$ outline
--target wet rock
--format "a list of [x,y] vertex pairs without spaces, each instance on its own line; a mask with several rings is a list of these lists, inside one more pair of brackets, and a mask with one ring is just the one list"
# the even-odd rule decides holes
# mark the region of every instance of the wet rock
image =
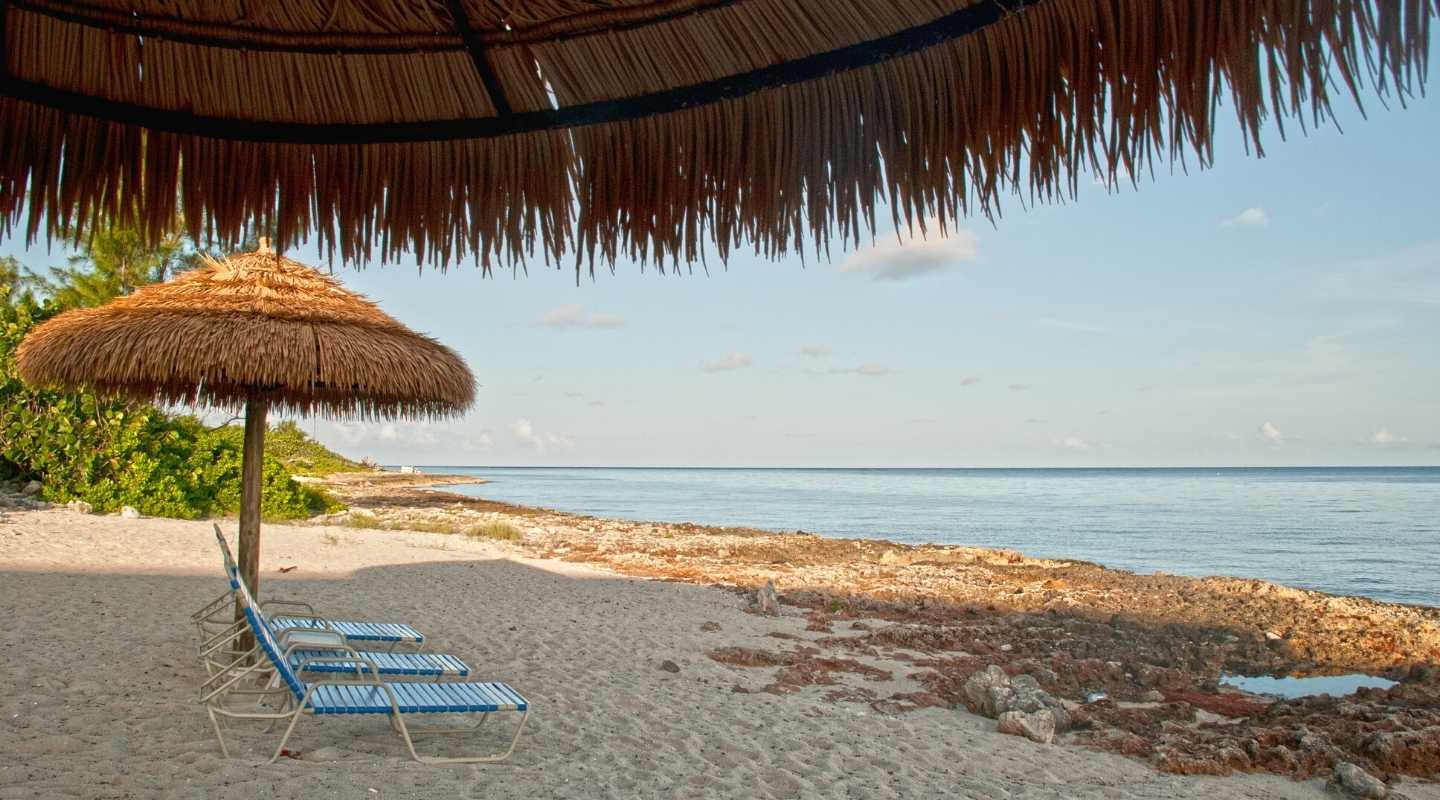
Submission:
[[778,616],[780,612],[778,594],[772,580],[767,580],[766,585],[756,592],[753,603],[754,609],[757,613],[768,616]]
[[1338,762],[1335,766],[1331,777],[1326,786],[1327,790],[1345,797],[1369,800],[1384,800],[1392,796],[1386,784],[1350,762]]
[[659,668],[664,671],[672,673],[679,673],[681,669],[678,664],[671,660],[665,660],[660,663]]
[[37,480],[30,480],[21,490],[21,495],[28,497],[36,496],[40,491],[43,485]]
[[1056,721],[1053,713],[1049,708],[1033,712],[1008,711],[1001,714],[998,718],[997,730],[1002,733],[1022,736],[1038,743],[1047,744],[1053,742],[1056,731]]
[[93,513],[93,506],[84,500],[75,499],[68,502],[65,506],[72,511],[82,514],[89,514]]
[[120,517],[127,519],[138,519],[142,517],[139,511],[131,506],[123,506],[120,512]]

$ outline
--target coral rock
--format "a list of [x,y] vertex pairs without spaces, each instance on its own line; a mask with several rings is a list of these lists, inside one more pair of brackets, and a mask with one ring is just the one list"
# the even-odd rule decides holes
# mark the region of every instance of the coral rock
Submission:
[[1384,800],[1391,796],[1389,789],[1383,782],[1351,763],[1340,762],[1335,765],[1332,776],[1326,786],[1329,791],[1347,797],[1369,800]]
[[1052,743],[1056,732],[1056,718],[1049,708],[1034,712],[1007,711],[999,716],[997,729],[1002,733],[1022,736],[1038,743],[1047,744]]
[[769,616],[778,616],[780,612],[778,594],[772,580],[768,580],[763,588],[757,591],[754,600],[755,609],[758,613]]

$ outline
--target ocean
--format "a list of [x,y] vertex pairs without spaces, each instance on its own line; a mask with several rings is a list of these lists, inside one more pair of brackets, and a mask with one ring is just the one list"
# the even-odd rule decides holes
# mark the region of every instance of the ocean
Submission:
[[1224,575],[1261,579],[1343,595],[1362,595],[1390,601],[1440,606],[1440,467],[1370,468],[1003,469],[777,469],[432,467],[424,471],[475,475],[492,482],[446,489],[487,499],[603,517],[805,531],[827,536],[877,538],[906,543],[952,544],[1014,549],[1034,557],[1073,558],[1142,573],[1158,571],[1191,576]]

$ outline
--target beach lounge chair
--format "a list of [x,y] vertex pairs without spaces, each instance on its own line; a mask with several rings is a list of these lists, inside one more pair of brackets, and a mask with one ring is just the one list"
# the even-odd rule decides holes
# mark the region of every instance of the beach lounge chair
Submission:
[[[419,651],[425,646],[425,636],[412,626],[401,623],[358,621],[322,617],[307,603],[284,600],[267,600],[259,607],[270,614],[268,622],[277,636],[285,632],[325,631],[342,636],[347,643],[369,646],[384,644],[392,652],[400,646]],[[221,552],[230,589],[191,615],[199,633],[202,653],[218,642],[231,640],[234,634],[243,631],[244,622],[235,620],[233,612],[236,589],[240,584],[239,570],[221,530],[217,524],[213,528]],[[334,637],[315,637],[316,644],[322,644]],[[276,609],[289,609],[278,614]]]
[[[270,631],[280,645],[292,669],[299,673],[326,673],[344,676],[372,671],[383,677],[395,677],[441,679],[460,679],[470,675],[470,667],[457,656],[442,653],[357,651],[345,637],[332,630],[279,628],[258,609],[256,618]],[[248,633],[249,623],[242,621],[239,628],[231,629],[201,649],[201,660],[212,677],[226,670],[238,653],[239,639]]]
[[[494,762],[508,758],[513,752],[529,714],[529,703],[505,683],[482,683],[386,682],[378,677],[379,667],[352,650],[335,659],[354,666],[353,681],[329,679],[307,682],[290,666],[293,653],[282,649],[242,584],[236,592],[250,631],[258,643],[206,683],[202,697],[223,755],[229,756],[222,729],[222,719],[289,721],[286,729],[269,762],[277,761],[302,717],[326,715],[385,715],[396,733],[400,734],[412,759],[429,764]],[[506,750],[490,755],[454,757],[419,756],[412,737],[428,734],[463,734],[479,729],[490,714],[504,711],[520,713],[520,720]],[[480,715],[475,725],[459,729],[410,731],[405,716],[425,714]],[[277,711],[259,704],[239,708],[226,702],[229,697],[261,697],[282,701]],[[266,689],[243,688],[247,677],[269,673],[270,679]]]

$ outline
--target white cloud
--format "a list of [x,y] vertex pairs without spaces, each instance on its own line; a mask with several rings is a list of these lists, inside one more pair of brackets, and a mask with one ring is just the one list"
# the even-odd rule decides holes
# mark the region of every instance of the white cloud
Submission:
[[832,354],[832,350],[828,346],[818,345],[808,345],[800,348],[800,354],[808,358],[825,358]]
[[1403,436],[1399,436],[1394,434],[1386,428],[1383,427],[1370,437],[1370,442],[1377,445],[1388,445],[1408,442],[1407,438]]
[[341,422],[333,424],[335,432],[346,444],[354,446],[370,443],[401,443],[419,445],[432,445],[438,441],[437,430],[433,424],[424,422],[408,423],[385,422],[381,423]]
[[1092,444],[1077,436],[1072,435],[1060,439],[1055,442],[1059,447],[1068,450],[1080,452],[1087,451],[1092,448]]
[[960,386],[967,387],[979,384],[982,380],[977,376],[965,376],[960,381]]
[[1033,387],[1029,384],[1016,383],[1008,385],[1008,389],[1012,391],[1019,392],[1027,391]]
[[1286,439],[1285,435],[1271,422],[1267,421],[1262,424],[1258,430],[1259,437],[1264,441],[1273,445],[1283,445]]
[[955,230],[948,235],[932,234],[929,239],[887,240],[872,247],[852,253],[837,268],[840,272],[870,274],[876,280],[899,281],[956,268],[962,265],[975,262],[979,256],[977,235],[967,230]]
[[752,360],[747,354],[737,352],[718,360],[703,362],[700,368],[705,372],[712,373],[736,370],[751,366]]
[[482,430],[464,439],[463,443],[466,449],[471,450],[488,450],[493,447],[494,443],[492,433],[488,430]]
[[537,454],[543,454],[552,449],[569,449],[574,447],[575,443],[571,437],[551,432],[543,432],[536,430],[530,421],[526,419],[519,419],[510,426],[511,435],[518,442],[533,447]]
[[1271,221],[1264,208],[1253,207],[1246,209],[1235,216],[1222,221],[1222,227],[1267,227]]
[[542,325],[555,328],[577,328],[610,329],[621,327],[625,324],[624,319],[614,314],[595,312],[587,313],[582,305],[568,304],[555,307],[546,312],[538,322]]

